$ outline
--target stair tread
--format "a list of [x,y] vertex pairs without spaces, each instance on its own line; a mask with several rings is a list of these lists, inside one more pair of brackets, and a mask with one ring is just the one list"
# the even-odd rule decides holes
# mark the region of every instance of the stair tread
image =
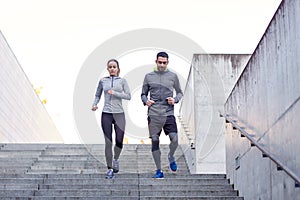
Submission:
[[238,197],[238,193],[228,181],[225,174],[190,174],[182,151],[179,147],[175,156],[179,168],[176,174],[170,171],[167,155],[169,149],[168,145],[161,144],[162,164],[165,178],[160,180],[153,179],[152,177],[155,172],[155,165],[151,153],[151,145],[124,145],[120,160],[120,172],[116,174],[114,179],[105,179],[106,167],[104,153],[104,145],[64,144],[3,144],[0,150],[0,193],[1,199],[39,199],[43,200],[58,199],[125,199],[205,199],[225,200],[234,199],[242,200],[242,197]]

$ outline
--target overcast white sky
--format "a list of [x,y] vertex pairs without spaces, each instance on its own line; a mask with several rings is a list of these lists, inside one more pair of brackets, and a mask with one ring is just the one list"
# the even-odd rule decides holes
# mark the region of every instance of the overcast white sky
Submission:
[[148,1],[136,0],[5,0],[0,0],[0,29],[7,40],[25,72],[35,87],[43,87],[41,96],[47,98],[46,108],[56,124],[66,143],[75,143],[79,142],[74,126],[72,110],[74,83],[82,64],[92,51],[107,40],[119,34],[136,29],[145,28],[160,28],[178,32],[195,41],[208,53],[252,53],[257,45],[275,12],[281,0],[187,0],[183,1],[175,0],[154,0]]

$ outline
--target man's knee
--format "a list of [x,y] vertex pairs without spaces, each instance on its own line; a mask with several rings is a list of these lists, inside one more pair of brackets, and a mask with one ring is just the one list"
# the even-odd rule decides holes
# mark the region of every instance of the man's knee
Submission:
[[158,135],[154,135],[151,137],[152,141],[152,152],[159,150],[159,136]]
[[169,132],[169,137],[172,143],[178,143],[178,134],[175,132],[171,132],[170,134]]

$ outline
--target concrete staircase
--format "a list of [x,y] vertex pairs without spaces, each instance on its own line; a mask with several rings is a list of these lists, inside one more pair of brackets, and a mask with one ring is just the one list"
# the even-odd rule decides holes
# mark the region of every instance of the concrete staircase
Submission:
[[116,174],[114,179],[105,179],[106,167],[104,157],[104,145],[65,144],[0,144],[0,200],[25,199],[43,200],[78,199],[84,200],[101,199],[131,199],[135,200],[158,199],[188,199],[223,200],[242,200],[243,198],[238,196],[238,192],[234,190],[224,174],[205,174],[191,175],[188,169],[181,149],[179,147],[176,153],[177,162],[179,169],[176,174],[172,173],[168,167],[167,155],[168,151],[168,145],[161,145],[163,170],[165,175],[165,179],[156,180],[152,178],[155,168],[150,149],[151,145],[141,145],[137,144],[125,145],[120,158],[120,172]]

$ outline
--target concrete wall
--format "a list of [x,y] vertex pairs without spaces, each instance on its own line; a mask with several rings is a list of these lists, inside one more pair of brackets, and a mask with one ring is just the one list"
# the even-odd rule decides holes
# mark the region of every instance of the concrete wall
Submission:
[[31,143],[36,142],[63,142],[62,138],[35,92],[32,86],[18,62],[4,37],[0,31],[0,89],[1,93],[0,98],[0,143],[22,143],[27,142]]
[[[195,145],[195,149],[188,152],[186,154],[189,166],[197,173],[226,173],[225,158],[225,148],[224,125],[224,120],[219,116],[220,112],[223,112],[224,104],[233,87],[246,64],[249,59],[250,55],[244,54],[195,54],[192,61],[193,77],[188,80],[193,80],[193,98],[195,99],[189,101],[184,97],[183,101],[190,106],[193,102],[193,116],[191,119],[195,121],[192,123],[188,123],[188,125],[193,124],[194,127],[189,127],[189,130],[194,130]],[[194,156],[194,158],[189,157]]]
[[[299,143],[300,139],[300,120],[299,116],[300,108],[300,35],[300,0],[287,0],[282,2],[262,38],[225,105],[225,112],[240,121],[256,140],[299,177],[300,177],[300,147]],[[294,188],[295,182],[282,171],[277,171],[276,165],[267,158],[263,158],[261,152],[255,147],[251,147],[247,139],[240,137],[240,133],[234,130],[227,124],[226,142],[227,158],[227,174],[235,186],[246,199],[300,199],[300,188]],[[239,157],[240,167],[236,169],[235,158]]]
[[179,133],[179,143],[182,150],[184,154],[189,170],[192,174],[196,174],[195,148],[194,143],[195,145],[195,134],[193,130],[195,129],[194,120],[195,115],[194,114],[194,82],[193,75],[194,71],[192,67],[190,67],[189,75],[188,75],[186,84],[184,90],[184,95],[181,101],[178,119],[179,119],[177,124],[181,126],[178,127],[180,128]]

